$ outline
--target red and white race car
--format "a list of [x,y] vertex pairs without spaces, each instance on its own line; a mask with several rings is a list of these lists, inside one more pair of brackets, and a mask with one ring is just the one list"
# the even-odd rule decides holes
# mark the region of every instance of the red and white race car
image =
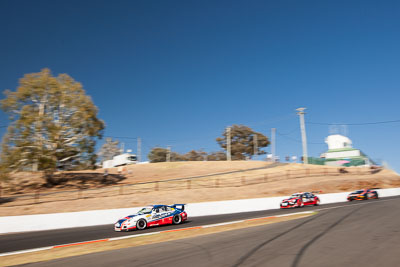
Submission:
[[128,231],[136,229],[138,230],[142,230],[148,227],[169,224],[179,224],[187,220],[187,214],[184,210],[185,204],[176,204],[172,205],[156,205],[148,206],[143,208],[135,214],[124,217],[117,221],[114,225],[114,231]]
[[312,193],[308,192],[300,192],[302,193],[298,193],[292,194],[292,196],[286,199],[282,200],[281,205],[280,203],[280,208],[293,208],[302,207],[308,205],[314,205],[316,206],[320,204],[320,199]]

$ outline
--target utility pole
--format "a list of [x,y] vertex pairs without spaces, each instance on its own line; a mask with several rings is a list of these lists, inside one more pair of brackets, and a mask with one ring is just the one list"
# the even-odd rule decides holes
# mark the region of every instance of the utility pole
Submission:
[[137,158],[138,162],[141,162],[141,139],[139,136],[137,139],[137,155],[138,153]]
[[275,139],[276,141],[275,135],[276,137],[276,128],[272,128],[271,131],[271,149],[272,159],[274,163],[275,161],[276,147],[276,143]]
[[166,161],[169,162],[171,161],[171,146],[168,146],[167,149]]
[[226,135],[227,141],[226,139],[227,145],[227,161],[231,161],[231,127],[227,127],[227,131]]
[[122,142],[121,145],[121,152],[119,153],[123,154],[124,152],[124,142]]
[[303,156],[303,162],[304,164],[308,164],[308,160],[307,145],[306,133],[304,116],[305,112],[303,111],[307,108],[299,108],[295,109],[299,112],[296,113],[299,115],[300,120],[301,134],[302,138]]
[[254,156],[257,155],[258,155],[258,143],[257,134],[255,133],[253,138],[254,146],[254,153],[253,151]]

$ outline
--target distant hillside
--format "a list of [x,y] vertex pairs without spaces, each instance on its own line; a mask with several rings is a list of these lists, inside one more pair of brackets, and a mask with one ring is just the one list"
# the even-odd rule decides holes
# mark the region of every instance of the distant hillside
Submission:
[[180,162],[141,164],[128,166],[120,169],[120,175],[118,168],[110,169],[106,177],[103,170],[59,173],[55,176],[55,185],[50,187],[43,184],[43,180],[38,173],[18,173],[12,182],[3,184],[3,197],[0,206],[0,216],[26,214],[65,212],[85,210],[121,208],[140,206],[157,203],[185,203],[279,196],[283,196],[300,191],[316,191],[324,193],[349,191],[362,188],[385,188],[400,187],[400,176],[391,170],[354,167],[342,168],[316,165],[290,164],[273,164],[260,161],[233,161],[231,162]]

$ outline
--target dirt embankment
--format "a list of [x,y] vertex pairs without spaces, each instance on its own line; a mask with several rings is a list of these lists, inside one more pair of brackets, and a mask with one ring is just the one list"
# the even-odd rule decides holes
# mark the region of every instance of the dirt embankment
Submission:
[[[299,191],[320,191],[324,193],[348,191],[363,188],[381,188],[400,187],[400,176],[391,170],[372,170],[368,168],[351,167],[342,169],[335,167],[295,164],[272,165],[261,161],[237,161],[233,162],[177,162],[131,165],[120,171],[116,168],[109,170],[105,181],[103,169],[95,171],[64,173],[58,177],[59,181],[52,187],[45,187],[41,178],[28,173],[22,174],[7,186],[17,186],[18,190],[10,193],[9,201],[0,204],[0,216],[62,212],[102,209],[123,208],[159,203],[188,203],[279,196],[290,194]],[[37,200],[33,193],[30,198],[15,198],[15,193],[29,193],[36,192],[39,188],[42,195]],[[65,192],[56,194],[45,196],[50,192]],[[189,178],[176,181],[169,181],[176,178]],[[132,183],[147,183],[131,186]],[[165,181],[157,183],[153,181]],[[76,190],[78,188],[87,190]]]
[[267,167],[270,163],[259,161],[237,161],[227,162],[223,161],[209,162],[202,162],[180,162],[158,163],[132,165],[115,168],[80,171],[57,172],[53,176],[51,185],[47,183],[43,173],[39,172],[24,172],[14,173],[10,181],[3,183],[3,193],[7,194],[19,194],[32,193],[38,190],[57,191],[76,189],[101,188],[113,185],[129,184],[145,182],[160,181],[172,179],[201,176],[252,169]]

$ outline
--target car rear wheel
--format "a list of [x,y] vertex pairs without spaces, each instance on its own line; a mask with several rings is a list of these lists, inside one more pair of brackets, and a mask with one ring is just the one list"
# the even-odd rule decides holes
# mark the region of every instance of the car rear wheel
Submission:
[[320,205],[320,201],[321,200],[317,199],[315,204],[313,205],[315,206],[319,206]]
[[172,219],[173,224],[180,224],[182,221],[182,219],[180,215],[178,214],[177,214],[173,216],[173,221]]
[[146,220],[142,219],[141,219],[137,222],[136,227],[138,230],[143,230],[147,227],[147,223]]
[[379,197],[377,191],[375,194],[375,198],[378,199]]
[[177,214],[173,216],[173,221],[172,219],[173,224],[180,224],[182,221],[182,219],[180,215],[178,214]]

